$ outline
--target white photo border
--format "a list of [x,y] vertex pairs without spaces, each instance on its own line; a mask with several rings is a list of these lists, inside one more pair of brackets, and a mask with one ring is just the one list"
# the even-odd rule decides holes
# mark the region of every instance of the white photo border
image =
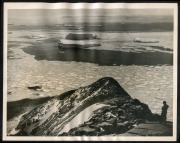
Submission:
[[[177,3],[39,3],[35,3],[27,2],[29,3],[17,2],[5,2],[4,5],[4,25],[3,38],[4,36],[3,43],[4,41],[3,50],[3,85],[3,131],[2,129],[3,135],[3,140],[6,141],[176,141],[177,137],[177,64],[178,50],[177,52],[178,47],[177,43],[178,35],[178,8]],[[41,137],[43,136],[26,136],[28,137],[22,136],[23,137],[17,136],[7,136],[6,128],[7,120],[7,31],[8,10],[11,9],[70,9],[68,8],[75,9],[125,9],[123,8],[132,9],[156,9],[154,8],[163,9],[173,9],[174,11],[174,21],[173,48],[173,136],[168,136],[170,137],[164,136],[145,136],[147,137],[141,136],[136,137],[132,136],[107,136],[109,137],[103,136],[94,137],[80,136],[76,136],[72,137],[64,136],[59,137],[53,136]]]

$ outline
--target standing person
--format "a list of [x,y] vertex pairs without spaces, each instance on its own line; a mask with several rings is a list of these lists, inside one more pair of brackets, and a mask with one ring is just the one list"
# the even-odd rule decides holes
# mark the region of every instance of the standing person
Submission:
[[165,123],[166,124],[167,115],[167,111],[169,107],[166,103],[166,101],[163,101],[162,113],[161,114],[162,123]]

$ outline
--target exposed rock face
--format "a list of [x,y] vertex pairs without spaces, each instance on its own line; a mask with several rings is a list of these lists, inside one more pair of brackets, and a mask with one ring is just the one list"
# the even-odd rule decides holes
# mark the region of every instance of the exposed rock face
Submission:
[[[119,134],[124,133],[132,128],[139,123],[143,123],[147,120],[152,121],[158,120],[158,116],[153,115],[147,105],[142,103],[137,99],[132,99],[128,93],[119,85],[117,81],[110,77],[106,77],[100,79],[92,84],[86,87],[82,87],[78,89],[71,92],[66,93],[53,98],[47,102],[41,104],[30,111],[27,114],[23,115],[16,129],[20,131],[15,135],[53,136],[60,136],[64,135],[71,136],[79,136],[83,135],[92,136],[114,134]],[[69,130],[63,131],[70,123],[74,119],[91,106],[94,107],[95,104],[102,104],[102,106],[97,108],[92,109],[92,115],[86,120],[82,120],[83,122],[74,127]],[[80,116],[79,120],[86,117]]]

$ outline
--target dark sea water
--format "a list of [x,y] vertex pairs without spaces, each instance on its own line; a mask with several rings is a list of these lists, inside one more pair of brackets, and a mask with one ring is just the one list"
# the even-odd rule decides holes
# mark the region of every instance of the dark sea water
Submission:
[[109,50],[105,50],[87,49],[65,49],[63,53],[58,52],[58,51],[57,47],[46,48],[44,47],[36,47],[36,48],[32,46],[33,47],[24,48],[23,50],[27,53],[33,55],[34,55],[36,60],[60,61],[70,61],[83,62],[94,63],[100,65],[109,65],[107,66],[114,65],[164,65],[162,64],[172,65],[173,63],[173,56],[171,53],[159,52],[143,52],[139,53],[133,52],[113,51]]
[[[173,48],[172,40],[173,36],[171,32],[167,32],[145,33],[114,33],[104,32],[96,33],[101,39],[101,46],[86,49],[80,48],[68,49],[64,49],[63,53],[60,53],[57,46],[59,41],[59,39],[63,39],[70,32],[66,31],[46,31],[45,33],[48,38],[44,40],[36,42],[31,46],[23,48],[24,52],[29,54],[34,55],[36,60],[60,61],[72,61],[81,62],[94,63],[100,65],[145,65],[173,65],[173,52],[167,52],[165,46],[172,50]],[[142,43],[138,44],[133,42],[133,39],[137,37],[155,39],[159,41],[158,45],[153,43],[148,44]],[[33,34],[38,34],[39,32],[34,31]],[[41,36],[44,33],[40,32]],[[50,36],[49,34],[53,34]]]

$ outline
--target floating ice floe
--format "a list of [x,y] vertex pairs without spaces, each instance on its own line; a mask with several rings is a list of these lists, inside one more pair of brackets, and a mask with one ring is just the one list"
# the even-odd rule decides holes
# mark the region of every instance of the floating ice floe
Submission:
[[31,36],[27,36],[31,39],[37,39],[42,38],[46,38],[46,36],[40,35],[29,35]]
[[141,38],[137,37],[139,38],[134,38],[134,42],[139,43],[158,43],[160,41],[153,39],[145,38]]

